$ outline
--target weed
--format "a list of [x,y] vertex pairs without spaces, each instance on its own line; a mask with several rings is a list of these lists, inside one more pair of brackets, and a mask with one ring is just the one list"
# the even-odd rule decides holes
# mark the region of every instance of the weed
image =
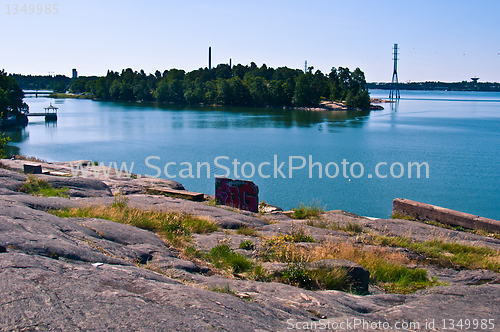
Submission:
[[313,237],[307,234],[302,226],[297,229],[299,230],[295,230],[294,225],[292,222],[291,227],[291,235],[285,235],[285,241],[292,242],[313,242],[313,243],[317,242]]
[[280,282],[311,290],[318,289],[337,290],[348,291],[350,288],[347,271],[345,269],[339,268],[330,269],[322,267],[321,268],[309,269],[305,262],[295,262],[289,264],[286,270],[281,275],[279,278]]
[[254,245],[253,241],[249,240],[245,240],[240,242],[239,247],[240,249],[249,250],[253,250],[255,249],[255,245]]
[[417,219],[412,216],[408,215],[405,215],[398,212],[393,212],[393,214],[391,216],[392,219],[410,220],[414,221],[415,220]]
[[363,231],[363,226],[357,223],[352,222],[348,222],[346,225],[341,228],[341,230],[342,230],[349,233],[362,233]]
[[197,249],[193,246],[187,246],[184,250],[184,254],[189,257],[194,258],[202,259],[204,256],[203,252]]
[[293,262],[288,265],[287,269],[283,272],[280,278],[280,282],[303,288],[312,289],[313,279],[311,278],[311,274],[304,262]]
[[208,254],[207,257],[212,263],[216,268],[230,269],[234,273],[239,273],[247,271],[253,267],[253,262],[246,257],[240,254],[234,252],[230,246],[226,244],[221,244],[223,245],[218,245],[212,248]]
[[324,213],[324,208],[320,207],[318,204],[312,205],[306,205],[301,203],[298,208],[291,208],[294,212],[293,217],[296,219],[303,219],[318,218],[320,214]]
[[209,289],[214,292],[224,293],[232,295],[236,295],[236,292],[230,288],[229,284],[227,284],[223,286],[213,286],[213,287]]
[[33,175],[29,175],[27,180],[20,189],[21,192],[27,193],[31,195],[39,196],[43,196],[47,197],[51,196],[66,197],[70,197],[67,193],[68,189],[67,187],[61,188],[53,188],[46,180],[40,179]]
[[204,202],[204,204],[211,206],[214,206],[214,208],[217,204],[217,202],[215,198],[212,199]]
[[261,264],[257,265],[256,265],[253,270],[253,276],[254,280],[258,281],[265,282],[269,281],[270,277],[267,273],[265,269],[263,268]]
[[279,234],[281,235],[271,237],[264,242],[262,246],[261,256],[264,261],[288,262],[298,262],[307,260],[305,256],[301,251],[296,248],[295,242],[289,240],[290,235]]
[[237,229],[236,234],[248,236],[252,236],[256,237],[259,236],[257,232],[254,228],[250,228],[245,226],[241,226],[241,227]]
[[124,208],[126,208],[128,203],[129,199],[121,194],[121,191],[119,194],[115,195],[113,202],[111,205],[111,207]]

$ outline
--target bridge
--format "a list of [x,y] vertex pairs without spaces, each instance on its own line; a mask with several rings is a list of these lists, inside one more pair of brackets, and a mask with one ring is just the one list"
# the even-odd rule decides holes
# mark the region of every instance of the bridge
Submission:
[[47,96],[53,93],[53,91],[47,90],[23,90],[24,95],[27,96],[31,96],[35,95],[36,99],[39,95],[42,96]]

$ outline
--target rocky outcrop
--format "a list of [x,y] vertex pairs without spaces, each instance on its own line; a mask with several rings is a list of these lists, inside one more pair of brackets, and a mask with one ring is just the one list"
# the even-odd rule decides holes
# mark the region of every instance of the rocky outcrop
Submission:
[[[274,282],[261,282],[230,275],[225,277],[194,259],[190,260],[154,233],[107,220],[91,218],[60,218],[45,211],[50,209],[98,204],[111,204],[115,198],[109,196],[109,185],[92,182],[49,179],[53,185],[72,186],[76,193],[69,198],[31,196],[17,191],[26,179],[23,174],[0,169],[0,329],[10,331],[211,331],[282,331],[302,329],[320,323],[333,325],[355,320],[387,323],[392,327],[403,321],[420,323],[419,331],[434,331],[443,329],[442,319],[491,319],[499,316],[498,299],[500,295],[499,274],[488,270],[469,271],[429,267],[430,276],[436,276],[448,284],[406,295],[385,293],[369,286],[370,294],[363,296],[337,291],[312,291]],[[230,244],[236,251],[241,241],[252,240],[258,249],[265,237],[288,234],[298,227],[318,241],[351,241],[357,236],[336,230],[316,228],[285,216],[241,213],[200,203],[153,195],[136,194],[127,196],[129,205],[142,209],[164,211],[180,211],[215,220],[223,231],[196,235],[193,243],[197,248],[207,250],[223,239],[231,238]],[[322,216],[323,220],[341,225],[355,222],[374,234],[398,234],[418,238],[436,234],[469,243],[487,244],[492,248],[500,248],[500,240],[409,221],[387,220],[372,220],[339,212],[330,212]],[[362,287],[366,286],[367,275],[363,268],[350,262],[326,260],[313,263],[311,267],[336,268],[342,263],[349,268]],[[228,231],[240,226],[254,227],[257,231],[254,237]],[[425,327],[425,323],[435,319],[435,328]],[[270,270],[280,267],[265,266]]]

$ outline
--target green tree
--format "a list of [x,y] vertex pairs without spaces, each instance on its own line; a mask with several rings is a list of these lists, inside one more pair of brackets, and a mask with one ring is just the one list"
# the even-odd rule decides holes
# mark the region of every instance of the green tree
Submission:
[[251,104],[252,100],[248,86],[245,83],[240,77],[235,77],[228,81],[231,87],[232,95],[232,104],[235,105],[247,105]]
[[319,96],[315,89],[313,85],[313,75],[309,72],[306,74],[299,75],[296,81],[295,89],[293,99],[293,104],[296,106],[301,106],[305,107],[316,106],[319,102]]
[[204,83],[204,98],[203,102],[206,104],[214,104],[216,100],[217,96],[217,92],[216,85],[213,81],[209,81]]
[[120,98],[120,93],[121,83],[119,79],[115,79],[112,83],[109,90],[110,97],[114,100],[119,100]]
[[64,80],[61,80],[53,89],[54,92],[57,93],[65,93],[67,90],[67,86]]
[[108,81],[105,77],[100,77],[96,82],[93,88],[92,93],[93,93],[95,97],[102,99],[109,99],[110,97],[110,85]]
[[217,102],[223,105],[228,105],[233,104],[232,91],[231,87],[228,82],[228,80],[219,78],[217,81]]
[[268,104],[269,100],[269,90],[267,85],[267,81],[262,77],[258,76],[249,80],[250,94],[255,105],[260,106],[264,106]]
[[87,78],[83,77],[84,78],[78,78],[72,81],[71,85],[70,86],[70,92],[75,93],[82,93],[86,92],[86,88]]
[[12,77],[8,76],[4,70],[0,70],[0,117],[5,118],[10,115],[15,115],[19,120],[21,116],[22,117],[24,113],[28,112],[29,106],[23,101],[24,95],[22,90],[16,80]]
[[135,100],[135,98],[133,88],[131,84],[126,82],[122,82],[120,85],[120,89],[119,98],[124,101],[131,101]]

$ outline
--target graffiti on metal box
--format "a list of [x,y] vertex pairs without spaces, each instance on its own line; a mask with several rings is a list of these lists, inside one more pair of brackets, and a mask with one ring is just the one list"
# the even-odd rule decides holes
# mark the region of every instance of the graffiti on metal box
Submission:
[[258,212],[258,187],[251,181],[228,179],[230,178],[216,178],[215,187],[215,195],[217,204],[227,205],[236,208],[253,212]]

